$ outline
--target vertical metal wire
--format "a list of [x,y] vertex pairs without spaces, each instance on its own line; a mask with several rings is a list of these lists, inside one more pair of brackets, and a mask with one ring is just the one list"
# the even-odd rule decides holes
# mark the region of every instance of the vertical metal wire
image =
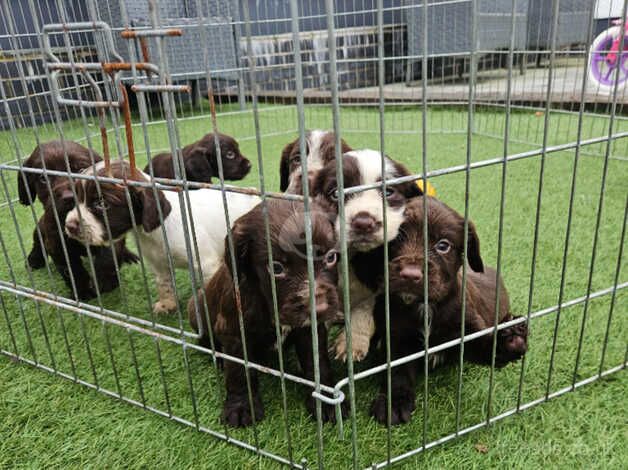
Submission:
[[[256,149],[264,225],[264,230],[268,255],[268,270],[272,273],[273,257],[270,227],[268,213],[266,189],[263,165],[263,153],[261,145],[261,134],[259,118],[259,111],[256,82],[256,63],[253,54],[251,25],[249,20],[246,25],[247,60],[249,65],[249,82],[256,141]],[[282,409],[284,420],[288,458],[290,462],[294,463],[292,444],[292,437],[288,417],[288,409],[285,380],[285,371],[281,332],[278,308],[277,292],[275,279],[271,276],[271,294],[273,306],[273,314],[275,327],[280,375],[280,383],[282,399]],[[293,33],[298,30],[298,13],[297,6],[291,3],[290,7],[293,18]],[[300,52],[296,52],[299,45],[298,40],[294,42],[295,52],[295,64],[297,76],[297,87],[299,82],[298,77],[300,69],[297,63],[297,57],[300,61]],[[243,7],[245,17],[251,17],[247,6]],[[295,17],[297,22],[296,29],[294,25]]]
[[[339,242],[341,251],[340,264],[343,293],[344,329],[346,337],[346,345],[347,351],[352,351],[351,328],[351,315],[349,271],[349,264],[345,221],[344,180],[341,138],[338,88],[334,14],[334,0],[325,0],[325,8],[327,27],[327,36],[330,72],[330,84],[333,125],[335,136],[335,151],[338,205]],[[347,354],[347,370],[349,382],[349,397],[352,438],[352,465],[354,469],[358,468],[357,424],[356,419],[354,374],[353,359],[352,354]]]
[[384,92],[385,76],[384,61],[383,0],[377,0],[378,61],[377,65],[378,69],[379,115],[379,142],[381,158],[381,170],[382,180],[381,184],[382,198],[382,216],[384,259],[383,271],[384,275],[384,295],[385,329],[386,368],[387,424],[386,436],[387,444],[387,460],[389,465],[392,457],[392,432],[391,428],[392,410],[392,373],[390,364],[391,360],[390,327],[390,310],[389,265],[387,218],[387,194],[385,144],[385,103]]
[[[428,259],[429,251],[428,246],[429,242],[428,223],[428,205],[427,198],[423,197],[423,254],[424,258],[423,269],[424,278],[423,285],[424,306],[423,323],[424,349],[426,353],[424,357],[423,411],[422,432],[422,447],[425,448],[427,444],[428,418],[429,369],[429,358],[427,352],[429,348],[429,271],[428,273],[429,266]],[[422,108],[421,148],[422,166],[422,178],[423,188],[427,188],[428,157],[427,142],[428,97],[427,93],[428,57],[428,0],[423,0],[423,52],[421,66]]]
[[559,4],[560,0],[553,0],[553,18],[550,58],[548,74],[548,79],[545,98],[546,102],[544,118],[544,125],[542,151],[540,165],[535,218],[533,248],[531,266],[530,284],[529,288],[528,299],[527,319],[529,320],[533,302],[535,274],[537,257],[541,207],[544,183],[545,164],[548,142],[548,134],[551,106],[551,96],[554,66],[555,52],[559,13]]
[[[581,150],[582,133],[585,104],[584,96],[588,83],[588,69],[590,57],[590,51],[588,48],[585,53],[585,61],[583,69],[583,76],[582,85],[580,93],[580,106],[578,114],[578,119],[576,135],[576,140],[577,144],[575,148],[574,161],[572,171],[569,204],[567,215],[567,221],[563,254],[561,273],[561,279],[559,291],[557,316],[561,310],[561,306],[563,302],[566,279],[567,265],[571,232],[573,213],[577,183],[577,173]],[[576,380],[576,371],[578,367],[582,342],[586,321],[586,316],[584,313],[580,330],[579,342],[576,357],[576,363],[572,385],[575,385]],[[593,32],[594,18],[594,9],[592,8],[590,13],[587,38],[591,38]]]
[[[583,317],[578,347],[577,358],[573,374],[572,385],[577,376],[585,326],[589,305],[589,297],[591,293],[599,238],[599,227],[601,222],[609,161],[612,149],[612,139],[617,109],[617,100],[619,85],[619,80],[621,65],[620,65],[615,77],[612,96],[611,110],[608,125],[608,129],[601,181],[597,207],[593,240],[587,284],[586,292],[587,297],[584,304],[583,311]],[[623,38],[626,33],[625,28],[625,22],[628,6],[628,0],[624,0],[621,19],[619,38]],[[556,336],[554,337],[548,375],[548,384],[546,394],[549,393],[550,381],[552,377],[553,369],[553,362],[556,346]],[[620,39],[619,43],[618,58],[620,64],[624,55],[624,40]],[[558,328],[559,317],[557,316],[555,330],[555,336]],[[613,307],[613,302],[609,313],[609,322],[612,315]],[[615,287],[617,283],[617,279],[615,279]]]
[[494,331],[492,337],[491,362],[489,373],[489,386],[487,402],[487,425],[490,424],[492,409],[491,409],[493,393],[496,351],[498,334],[497,327],[500,317],[501,274],[502,264],[503,232],[503,223],[504,217],[507,174],[507,157],[509,149],[509,143],[511,119],[511,90],[515,33],[516,0],[513,0],[512,5],[510,40],[508,59],[508,77],[506,103],[506,109],[504,136],[503,157],[501,181],[500,206],[498,220],[498,240],[495,288],[495,313],[493,321]]
[[[472,159],[472,137],[474,130],[475,84],[477,70],[475,50],[477,39],[477,11],[476,0],[472,0],[471,5],[471,49],[469,55],[469,85],[468,94],[467,117],[466,155],[465,184],[464,223],[462,265],[462,280],[460,324],[460,337],[464,341],[466,321],[466,296],[468,263],[467,262],[469,217],[470,170],[470,166]],[[463,363],[465,343],[461,342],[459,351],[458,380],[455,423],[456,433],[459,432],[461,414],[460,410],[462,398],[464,363]]]
[[598,378],[601,378],[602,376],[611,327],[613,316],[620,273],[622,265],[622,261],[626,231],[626,228],[628,216],[628,197],[627,195],[625,204],[623,221],[621,233],[616,266],[615,271],[613,287],[611,297],[609,312],[607,317],[607,321],[602,349],[599,367],[598,370]]

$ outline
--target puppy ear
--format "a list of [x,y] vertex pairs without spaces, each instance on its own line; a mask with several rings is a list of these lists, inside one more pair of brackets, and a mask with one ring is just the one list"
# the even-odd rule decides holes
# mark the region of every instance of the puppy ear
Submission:
[[161,208],[163,218],[167,217],[171,211],[172,207],[165,197],[162,190],[156,190],[157,194],[155,198],[155,191],[151,188],[143,188],[139,190],[139,195],[141,206],[141,221],[143,229],[147,232],[149,232],[157,228],[160,224],[158,204]]
[[353,150],[345,141],[344,139],[341,139],[341,154],[343,154],[349,152]]
[[203,147],[194,151],[184,158],[184,163],[186,176],[189,181],[203,182],[210,183],[212,176],[214,176],[208,157],[209,152]]
[[287,144],[284,148],[282,152],[280,163],[280,191],[284,191],[288,188],[289,184],[289,178],[290,174],[289,170],[290,164],[290,155],[295,145],[299,145],[299,139],[291,143]]
[[39,176],[38,174],[22,172],[21,171],[17,173],[18,192],[19,198],[20,203],[24,205],[29,205],[34,202],[37,196],[35,184],[36,180]]
[[470,220],[468,223],[468,233],[467,256],[468,261],[471,268],[476,272],[480,273],[484,272],[484,267],[482,259],[480,253],[480,244],[476,229],[473,223]]
[[[412,182],[403,183],[397,186],[399,191],[408,199],[410,199],[424,195],[423,192],[419,186],[417,181],[410,181]],[[391,159],[388,157],[393,163],[395,170],[396,176],[407,176],[411,174],[409,170],[402,164]]]
[[[255,236],[252,232],[253,225],[247,224],[246,216],[236,221],[233,227],[232,234],[235,256],[235,263],[240,282],[251,275],[252,271],[250,262],[251,246]],[[233,279],[234,276],[233,267],[231,259],[231,254],[227,237],[225,237],[225,262]]]

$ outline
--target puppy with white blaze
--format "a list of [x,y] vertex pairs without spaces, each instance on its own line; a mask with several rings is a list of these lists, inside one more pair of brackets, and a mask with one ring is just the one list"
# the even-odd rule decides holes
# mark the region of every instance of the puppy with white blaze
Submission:
[[[305,135],[305,146],[308,170],[308,180],[310,184],[310,188],[317,173],[327,164],[335,160],[336,139],[336,135],[333,131],[319,130],[309,130]],[[288,193],[299,194],[303,194],[303,185],[301,159],[300,139],[298,138],[285,146],[282,152],[280,163],[280,190]],[[345,141],[341,139],[341,154],[352,150]]]
[[[221,191],[202,189],[189,192],[190,209],[185,225],[177,192],[144,187],[100,182],[100,194],[94,180],[81,180],[76,186],[78,205],[69,212],[65,220],[65,232],[71,237],[88,244],[98,246],[107,245],[121,238],[135,226],[142,256],[147,259],[155,275],[159,299],[153,306],[154,313],[163,313],[175,310],[177,306],[173,280],[170,272],[166,246],[167,242],[175,269],[188,269],[188,256],[186,248],[186,237],[192,235],[192,222],[189,217],[191,213],[200,262],[193,256],[196,271],[200,266],[204,278],[209,279],[218,268],[224,254],[224,241],[227,231]],[[260,197],[230,192],[226,195],[231,223],[247,212],[260,202]],[[111,166],[111,177],[124,180],[132,178],[130,166],[125,162],[113,162]],[[92,171],[99,176],[105,176],[104,164],[97,164]],[[138,170],[136,180],[148,182],[149,176]],[[108,238],[105,221],[106,214],[113,240]],[[128,204],[127,191],[130,199]]]
[[[405,219],[405,207],[408,200],[423,194],[414,181],[387,186],[385,195],[379,187],[345,196],[345,229],[350,266],[350,287],[352,356],[355,361],[363,360],[369,349],[370,341],[375,331],[373,309],[378,287],[377,283],[370,281],[369,273],[377,260],[372,251],[397,237],[401,225]],[[378,151],[365,149],[347,152],[343,156],[343,175],[345,188],[377,183],[411,174],[404,166],[384,155],[384,173],[382,173],[382,155]],[[331,161],[316,174],[311,193],[319,204],[327,206],[329,210],[338,213],[338,201],[336,167],[336,161]],[[334,346],[336,359],[346,360],[348,354],[344,330],[338,337]],[[339,216],[334,223],[338,234],[341,230]],[[386,217],[384,217],[383,201],[385,197],[386,203]],[[384,231],[384,219],[386,219],[386,231]]]

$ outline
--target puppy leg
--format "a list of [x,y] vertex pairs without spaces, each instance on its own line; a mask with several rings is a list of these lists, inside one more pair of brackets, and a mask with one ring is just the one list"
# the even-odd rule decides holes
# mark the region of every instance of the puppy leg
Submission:
[[[528,325],[524,322],[498,331],[495,363],[497,367],[501,367],[509,363],[517,360],[523,357],[527,351]],[[500,323],[512,320],[519,317],[514,317],[509,313]]]
[[58,271],[61,275],[68,287],[72,290],[72,278],[76,289],[76,293],[78,300],[87,301],[97,296],[91,285],[91,277],[83,265],[81,256],[82,252],[80,245],[76,242],[66,238],[66,244],[69,264],[67,263],[59,242],[57,249],[49,249],[48,251]]
[[[257,373],[253,368],[248,370],[252,395],[252,409],[249,402],[246,375],[244,366],[229,360],[225,359],[224,364],[226,396],[221,417],[222,422],[233,427],[245,427],[251,425],[253,421],[258,422],[264,418],[264,409],[260,394]],[[221,338],[225,353],[237,357],[243,358],[243,348],[240,339],[235,337]],[[250,346],[248,358],[250,361],[257,362],[254,352],[256,348],[254,344],[246,344]]]
[[45,255],[41,244],[38,235],[36,228],[33,232],[33,243],[31,251],[27,258],[28,266],[33,269],[40,269],[45,267]]
[[116,268],[111,247],[92,247],[90,248],[94,262],[94,269],[99,290],[101,293],[110,292],[119,286],[119,274],[116,270]]
[[[415,391],[417,371],[417,361],[413,361],[391,369],[391,426],[409,422],[412,414],[416,407],[415,402]],[[397,359],[417,352],[417,345],[420,341],[417,336],[393,331],[390,338],[391,346],[391,360]],[[387,424],[387,381],[385,377],[382,381],[379,394],[372,403],[370,413],[380,424]]]
[[[352,355],[353,361],[360,361],[364,359],[368,353],[371,340],[375,331],[375,322],[373,318],[373,301],[369,299],[352,308],[351,315],[351,325]],[[336,340],[333,347],[336,360],[346,361],[347,355],[347,343],[344,329],[339,335]]]
[[[296,350],[303,373],[304,377],[314,381],[314,357],[312,345],[312,328],[297,328],[292,333]],[[325,385],[333,385],[334,381],[329,356],[327,352],[327,327],[323,324],[319,324],[317,329],[318,335],[318,354],[320,378],[320,382]],[[322,403],[321,409],[323,422],[330,422],[335,423],[336,419],[335,410],[334,406]],[[316,418],[316,402],[309,389],[305,401],[305,406],[312,416]],[[346,407],[343,402],[342,411],[343,417],[346,416]]]
[[164,314],[176,310],[177,306],[176,296],[173,285],[173,280],[167,270],[164,272],[156,272],[156,283],[159,300],[153,304],[153,312],[156,314]]
[[[522,323],[506,328],[497,331],[497,335],[495,357],[495,367],[499,368],[503,367],[509,363],[519,359],[527,352],[527,341],[528,329],[526,323]],[[465,358],[473,362],[484,365],[491,365],[492,361],[493,345],[493,335],[489,334],[473,340],[465,348]],[[483,323],[468,320],[465,328],[467,332],[471,333],[488,327]],[[515,319],[509,312],[500,322],[501,323]]]
[[134,264],[139,262],[139,257],[134,253],[127,249],[126,244],[126,240],[125,238],[115,243],[116,252],[120,266],[122,263]]

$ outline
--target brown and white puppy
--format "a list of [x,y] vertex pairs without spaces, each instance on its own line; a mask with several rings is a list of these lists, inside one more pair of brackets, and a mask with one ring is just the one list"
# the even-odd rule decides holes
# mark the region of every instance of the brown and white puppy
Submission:
[[[21,165],[26,168],[43,169],[56,171],[77,173],[86,168],[102,160],[98,154],[72,141],[49,141],[38,145],[27,159]],[[18,194],[21,205],[32,205],[37,198],[45,206],[49,199],[49,189],[55,185],[60,176],[21,171],[17,174]],[[36,229],[33,234],[34,243],[28,257],[28,265],[35,270],[45,267],[45,259]],[[67,153],[67,164],[65,157]]]
[[[259,205],[238,219],[233,226],[233,239],[246,342],[249,361],[260,363],[277,342],[275,333],[271,279],[275,279],[279,322],[287,342],[294,343],[303,375],[312,381],[314,375],[309,300],[309,287],[305,239],[304,207],[301,202],[270,199],[267,203],[273,264],[269,270],[262,205]],[[198,293],[196,304],[193,297],[188,304],[189,319],[193,328],[202,334],[201,344],[207,344],[208,329],[204,314],[204,296],[207,302],[211,326],[217,345],[224,353],[241,358],[243,353],[230,253],[226,245],[223,264],[205,286],[204,293]],[[336,240],[332,224],[327,215],[312,205],[312,238],[314,254],[315,306],[317,316],[319,349],[318,353],[321,383],[331,386],[334,382],[327,350],[327,332],[325,323],[336,316],[338,308],[337,283],[337,269],[338,253],[335,248]],[[249,405],[244,367],[227,359],[224,363],[226,390],[226,399],[223,407],[222,421],[232,426],[247,426],[262,419],[264,410],[255,369],[249,369],[253,399],[253,411]],[[323,405],[323,420],[332,422],[335,418],[333,406]],[[315,402],[309,392],[306,399],[306,408],[314,415]]]
[[[424,254],[425,240],[423,236],[424,211],[422,198],[417,198],[406,206],[406,219],[400,229],[400,235],[389,244],[390,316],[390,344],[392,360],[424,350]],[[429,343],[430,347],[461,337],[462,275],[464,232],[464,218],[452,209],[436,199],[427,198],[428,247],[428,307]],[[497,320],[501,323],[517,318],[511,314],[506,288],[494,269],[484,267],[480,254],[480,245],[475,226],[469,221],[468,228],[467,260],[468,262],[464,330],[466,335],[494,326],[495,319],[496,285],[500,285],[500,299]],[[392,368],[392,425],[408,422],[415,407],[415,391],[416,375],[423,360],[418,360]],[[522,357],[527,351],[527,324],[520,324],[497,331],[496,367],[501,367]],[[465,343],[465,359],[480,364],[491,365],[493,336],[489,334]],[[371,406],[371,414],[381,423],[387,423],[386,384],[384,380],[380,393]],[[379,294],[374,313],[376,320],[378,337],[385,341],[385,297]],[[429,356],[431,366],[457,359],[460,351],[457,347]]]
[[[182,153],[186,177],[188,181],[211,183],[213,177],[219,177],[218,160],[215,143],[214,134],[210,132],[198,141],[184,147]],[[238,142],[230,136],[218,133],[218,137],[224,178],[228,180],[241,180],[248,174],[251,168],[251,163],[240,151]],[[155,177],[174,179],[175,175],[172,157],[171,153],[162,153],[153,157],[144,170],[146,174],[151,174]]]
[[[368,277],[375,267],[370,265],[370,252],[397,237],[401,225],[405,219],[405,208],[408,201],[422,194],[418,186],[413,181],[389,186],[385,195],[377,188],[345,196],[345,230],[350,260],[350,286],[352,350],[351,354],[355,361],[363,360],[368,352],[371,338],[375,330],[375,326],[372,313],[376,292],[364,276]],[[386,156],[384,158],[384,171],[382,175],[382,156],[378,151],[365,149],[347,152],[343,156],[343,172],[345,188],[375,183],[411,174],[404,166]],[[338,213],[338,204],[336,162],[332,161],[319,171],[315,178],[312,189],[312,194],[321,204],[325,204],[331,212]],[[345,331],[338,336],[334,346],[336,359],[346,360],[347,352]],[[340,233],[340,216],[335,221],[336,232]],[[386,217],[384,217],[383,201],[385,197],[386,203]],[[386,234],[384,234],[384,219],[386,219]]]
[[[335,160],[336,136],[334,132],[322,130],[311,130],[306,133],[306,151],[309,181],[310,187],[317,172],[330,162]],[[298,137],[296,140],[286,145],[282,152],[280,164],[280,190],[286,192],[294,194],[303,194],[300,140]],[[345,141],[341,139],[341,153],[345,153],[351,150]]]
[[[112,250],[115,250],[116,259],[119,264],[128,263],[137,263],[138,257],[126,249],[124,238],[118,241],[111,247],[104,247],[90,246],[90,250],[94,266],[94,277],[91,270],[86,270],[81,259],[88,256],[86,246],[78,241],[70,238],[63,232],[65,218],[75,205],[69,179],[57,178],[51,193],[46,201],[44,213],[38,222],[46,255],[51,257],[55,266],[69,288],[74,291],[78,300],[88,300],[96,296],[97,289],[100,293],[109,292],[119,286],[119,280]],[[40,246],[39,238],[34,238],[34,246]],[[58,226],[55,214],[55,208],[60,224]]]
[[[68,213],[65,222],[65,231],[71,237],[91,245],[106,246],[125,236],[128,231],[137,228],[137,238],[142,254],[146,258],[155,274],[159,300],[152,306],[155,313],[165,313],[175,310],[178,306],[168,254],[175,269],[188,269],[190,265],[188,254],[189,238],[193,232],[199,256],[193,256],[192,262],[196,271],[200,269],[207,280],[218,268],[224,255],[224,239],[227,232],[222,193],[212,189],[201,189],[188,193],[189,208],[183,216],[178,193],[173,190],[167,191],[146,187],[100,182],[100,193],[94,180],[83,180],[76,186],[78,205]],[[229,191],[226,196],[231,221],[246,213],[260,202],[259,197]],[[122,180],[131,179],[130,166],[125,162],[116,161],[111,164],[112,177]],[[98,176],[106,176],[104,166],[96,166],[93,170]],[[149,176],[137,170],[137,180],[148,182]],[[107,235],[105,213],[108,219],[112,240]]]

